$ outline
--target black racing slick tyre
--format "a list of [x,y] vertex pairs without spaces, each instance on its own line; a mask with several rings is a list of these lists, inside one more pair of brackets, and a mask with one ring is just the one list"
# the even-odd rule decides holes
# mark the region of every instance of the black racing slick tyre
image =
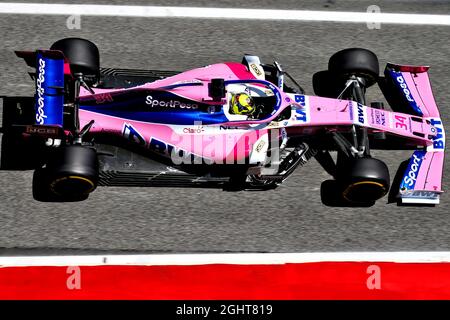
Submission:
[[73,194],[69,196],[64,196],[56,194],[50,189],[51,176],[45,168],[39,168],[34,171],[33,177],[33,181],[32,190],[34,199],[41,202],[73,202],[86,200],[90,194]]
[[378,159],[368,157],[365,158],[351,159],[346,162],[338,171],[337,178],[342,187],[342,195],[345,200],[355,203],[362,202],[360,203],[373,202],[385,196],[389,192],[390,180],[389,171],[385,163]]
[[353,75],[365,79],[365,87],[369,87],[377,82],[379,75],[379,64],[377,56],[372,51],[361,48],[350,48],[339,51],[330,57],[328,67],[329,72],[338,77],[343,78],[347,78]]
[[60,50],[69,61],[72,73],[80,73],[86,76],[98,79],[100,71],[100,57],[98,48],[94,43],[88,40],[80,38],[67,38],[56,41],[50,48],[52,50]]
[[322,203],[327,206],[332,207],[370,207],[374,205],[376,201],[356,202],[351,202],[344,198],[343,195],[344,186],[336,180],[327,180],[322,182],[320,190],[321,198]]
[[323,182],[321,186],[321,198],[324,205],[332,207],[369,207],[375,204],[376,201],[384,196],[388,193],[390,184],[390,178],[388,169],[385,163],[380,160],[374,158],[366,157],[367,158],[349,159],[339,167],[335,180],[328,180]]
[[328,70],[323,70],[325,71],[320,71],[315,73],[312,80],[314,93],[318,96],[325,97],[333,98],[337,98],[345,87],[345,80],[340,79],[335,76]]
[[36,200],[41,201],[78,201],[86,199],[91,192],[97,187],[98,179],[98,158],[95,150],[85,147],[77,145],[60,147],[52,156],[44,168],[40,168],[35,171],[33,178],[33,195]]

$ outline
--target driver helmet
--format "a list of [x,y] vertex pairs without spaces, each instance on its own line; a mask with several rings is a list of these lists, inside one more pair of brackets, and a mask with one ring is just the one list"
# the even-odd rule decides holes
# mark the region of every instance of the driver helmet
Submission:
[[237,93],[232,96],[231,101],[231,105],[230,112],[237,115],[250,115],[255,111],[255,107],[253,99],[249,94],[245,93]]

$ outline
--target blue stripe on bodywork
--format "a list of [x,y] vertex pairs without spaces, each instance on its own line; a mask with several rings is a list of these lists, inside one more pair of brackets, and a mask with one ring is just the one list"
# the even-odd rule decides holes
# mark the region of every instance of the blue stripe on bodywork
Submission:
[[426,151],[417,150],[413,154],[409,161],[408,166],[404,174],[402,181],[400,185],[400,190],[413,190],[415,186],[417,178],[419,172],[424,158],[426,153]]
[[155,123],[175,124],[184,125],[194,125],[194,122],[201,122],[206,125],[209,124],[218,124],[228,122],[228,120],[223,112],[210,113],[198,111],[123,111],[97,108],[90,106],[85,106],[81,105],[80,109],[94,112],[111,116],[118,117],[130,120]]

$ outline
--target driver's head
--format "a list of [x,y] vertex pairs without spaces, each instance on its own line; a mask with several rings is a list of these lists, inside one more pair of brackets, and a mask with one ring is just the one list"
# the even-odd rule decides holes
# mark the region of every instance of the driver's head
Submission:
[[232,96],[231,101],[231,105],[230,112],[234,114],[241,115],[250,115],[255,111],[255,107],[254,102],[251,96],[246,93],[237,93]]

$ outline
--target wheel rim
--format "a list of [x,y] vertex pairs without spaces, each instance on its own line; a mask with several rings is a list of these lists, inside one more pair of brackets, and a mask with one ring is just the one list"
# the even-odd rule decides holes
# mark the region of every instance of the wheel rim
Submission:
[[50,185],[51,191],[58,195],[85,195],[91,192],[95,189],[95,183],[91,180],[85,177],[70,175],[72,176],[68,176],[60,177],[54,180]]
[[360,181],[349,185],[343,192],[343,196],[347,201],[354,202],[364,202],[375,201],[379,199],[384,196],[387,192],[387,188],[381,183],[374,181]]

